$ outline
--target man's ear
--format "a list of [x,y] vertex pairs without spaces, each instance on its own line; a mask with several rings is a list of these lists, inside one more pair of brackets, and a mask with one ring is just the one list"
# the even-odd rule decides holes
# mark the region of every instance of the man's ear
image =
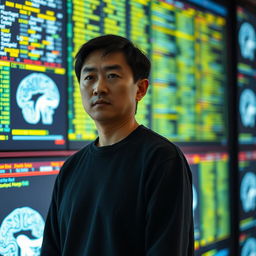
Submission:
[[146,95],[149,84],[149,80],[147,79],[142,79],[137,82],[137,88],[136,99],[137,103],[139,101]]

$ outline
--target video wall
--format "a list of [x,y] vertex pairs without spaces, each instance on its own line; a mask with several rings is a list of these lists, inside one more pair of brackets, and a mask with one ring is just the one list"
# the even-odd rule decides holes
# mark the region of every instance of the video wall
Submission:
[[[29,248],[33,253],[27,255],[39,255],[47,212],[51,199],[51,195],[55,179],[66,157],[30,157],[26,158],[9,158],[0,160],[0,192],[2,205],[0,215],[0,255],[8,256],[11,252],[18,256],[22,255]],[[193,189],[193,209],[195,229],[195,243],[196,255],[206,255],[208,251],[218,256],[221,251],[222,255],[230,255],[230,226],[229,185],[228,154],[224,152],[222,153],[211,152],[207,153],[185,154],[191,167],[194,180]],[[18,225],[14,220],[19,219]]]
[[87,40],[101,34],[111,33],[128,37],[141,47],[152,61],[152,69],[149,92],[143,101],[139,103],[137,118],[140,122],[176,142],[185,143],[212,143],[225,144],[227,139],[225,105],[226,75],[226,9],[216,4],[209,4],[205,6],[195,5],[189,2],[173,1],[70,1],[31,1],[18,2],[14,1],[2,1],[1,6],[1,19],[0,72],[1,89],[0,114],[1,118],[0,129],[1,150],[78,149],[98,137],[94,123],[84,112],[80,97],[79,86],[74,73],[73,64],[74,57],[80,46]]
[[[4,206],[0,214],[0,256],[7,256],[12,249],[15,256],[22,256],[25,249],[23,245],[25,240],[33,252],[27,255],[39,255],[43,227],[55,178],[65,158],[47,156],[46,150],[77,150],[94,140],[98,136],[94,123],[84,111],[80,97],[79,85],[73,69],[74,57],[82,44],[95,36],[111,33],[127,37],[140,47],[152,61],[152,68],[149,91],[145,98],[139,103],[136,117],[138,121],[186,149],[186,156],[192,169],[193,179],[195,238],[196,256],[224,256],[231,255],[230,226],[230,187],[229,158],[227,146],[228,130],[227,92],[228,88],[227,69],[227,22],[228,12],[225,6],[210,0],[86,0],[82,1],[72,0],[32,0],[10,1],[2,0],[0,7],[0,151],[44,151],[44,157],[34,158],[27,153],[27,158],[0,158],[0,199],[4,198]],[[6,224],[23,215],[24,220],[15,231]],[[27,227],[23,226],[26,221],[33,224]]]

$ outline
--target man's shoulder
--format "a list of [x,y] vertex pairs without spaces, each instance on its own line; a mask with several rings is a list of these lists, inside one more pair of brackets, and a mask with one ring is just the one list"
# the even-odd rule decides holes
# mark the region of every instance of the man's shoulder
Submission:
[[176,145],[163,136],[152,130],[146,127],[142,126],[141,127],[141,133],[139,138],[141,145],[142,148],[147,151],[152,153],[156,153],[166,155],[168,155],[168,157],[173,158],[177,156],[180,152],[180,150],[177,145]]
[[172,169],[181,173],[189,173],[189,177],[191,175],[190,172],[185,171],[190,169],[184,154],[179,147],[170,141],[166,138],[150,129],[143,127],[141,134],[141,140],[139,136],[140,143],[140,155],[144,163],[143,163],[146,168],[146,176],[154,174],[160,175],[166,171],[168,172],[172,170]]
[[152,130],[151,129],[144,126],[141,126],[141,131],[145,136],[147,138],[151,138],[152,142],[155,143],[165,144],[171,146],[169,145],[173,146],[174,144],[168,140],[168,139],[156,132]]
[[73,154],[67,158],[62,167],[61,170],[62,173],[75,168],[80,165],[81,161],[83,161],[85,158],[88,152],[89,152],[90,144],[87,145]]

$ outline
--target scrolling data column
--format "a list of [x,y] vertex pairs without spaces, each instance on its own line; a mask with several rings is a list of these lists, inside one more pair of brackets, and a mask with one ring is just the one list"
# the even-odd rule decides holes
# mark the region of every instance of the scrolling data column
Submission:
[[102,29],[103,27],[102,33],[105,34],[115,34],[126,37],[126,1],[124,0],[103,0],[102,3]]
[[6,63],[0,63],[0,118],[1,116],[0,125],[0,141],[8,141],[9,139],[9,134],[11,130],[10,121],[10,71],[10,67],[7,65],[2,65]]
[[225,32],[226,20],[222,17],[212,13],[199,13],[195,17],[195,54],[196,68],[195,72],[196,96],[196,126],[197,140],[204,141],[217,141],[225,145],[226,141],[225,120],[225,108],[226,70],[225,66],[226,54],[224,42],[225,42]]
[[[143,1],[128,1],[128,6],[127,10],[129,10],[129,15],[128,16],[129,20],[127,24],[127,31],[129,39],[139,47],[149,58],[151,54],[150,41],[150,0]],[[152,86],[150,83],[146,96],[139,102],[136,115],[136,119],[139,123],[149,127],[151,126],[151,122],[150,118],[151,114],[151,107],[150,107],[152,99],[151,100],[152,94]]]
[[78,141],[88,141],[96,138],[96,127],[90,117],[85,113],[80,95],[79,84],[76,77],[73,63],[75,56],[81,45],[92,38],[100,35],[100,23],[101,1],[94,0],[82,1],[72,1],[67,1],[68,21],[68,29],[67,33],[68,37],[68,77],[69,85],[68,92],[69,90],[68,107],[68,116],[69,122],[68,137],[71,143]]
[[[186,10],[180,9],[174,5],[166,2],[168,1],[153,1],[152,6],[152,36],[153,46],[152,59],[153,67],[152,71],[153,91],[153,128],[170,139],[175,140],[181,140],[185,141],[195,137],[195,129],[193,124],[195,123],[195,114],[193,107],[195,104],[195,99],[194,69],[194,56],[193,17],[193,10]],[[181,105],[182,93],[186,96],[187,101],[185,105]],[[183,127],[187,127],[187,131],[182,133]],[[182,20],[182,14],[184,18]]]

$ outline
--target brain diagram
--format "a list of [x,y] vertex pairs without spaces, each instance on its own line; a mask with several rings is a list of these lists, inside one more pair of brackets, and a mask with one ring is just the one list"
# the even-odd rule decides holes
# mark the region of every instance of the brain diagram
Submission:
[[[43,233],[44,225],[44,221],[42,217],[38,212],[33,209],[29,207],[21,207],[23,208],[18,208],[11,212],[3,221],[0,227],[0,255],[7,256],[39,256],[42,242]],[[22,234],[22,231],[31,231],[32,236],[36,238],[32,239],[25,234]]]
[[245,174],[242,180],[240,190],[240,197],[244,211],[247,212],[251,211],[256,209],[256,176],[254,173],[250,172],[249,172]]
[[55,83],[51,78],[44,74],[40,73],[32,73],[22,79],[18,87],[16,94],[16,99],[18,106],[22,109],[22,113],[23,117],[27,123],[32,124],[37,124],[41,120],[43,124],[47,125],[51,125],[53,122],[53,116],[55,109],[59,106],[60,98],[60,94],[58,88]]
[[244,22],[241,26],[239,32],[239,42],[241,53],[241,54],[243,57],[252,61],[254,60],[255,51],[256,47],[256,36],[254,28],[250,23],[246,22]]
[[245,242],[241,252],[241,256],[256,256],[256,239],[251,237],[252,238],[247,239],[246,242]]
[[249,89],[246,89],[241,93],[239,106],[240,114],[243,126],[248,127],[253,127],[255,126],[256,116],[256,96],[253,91]]

